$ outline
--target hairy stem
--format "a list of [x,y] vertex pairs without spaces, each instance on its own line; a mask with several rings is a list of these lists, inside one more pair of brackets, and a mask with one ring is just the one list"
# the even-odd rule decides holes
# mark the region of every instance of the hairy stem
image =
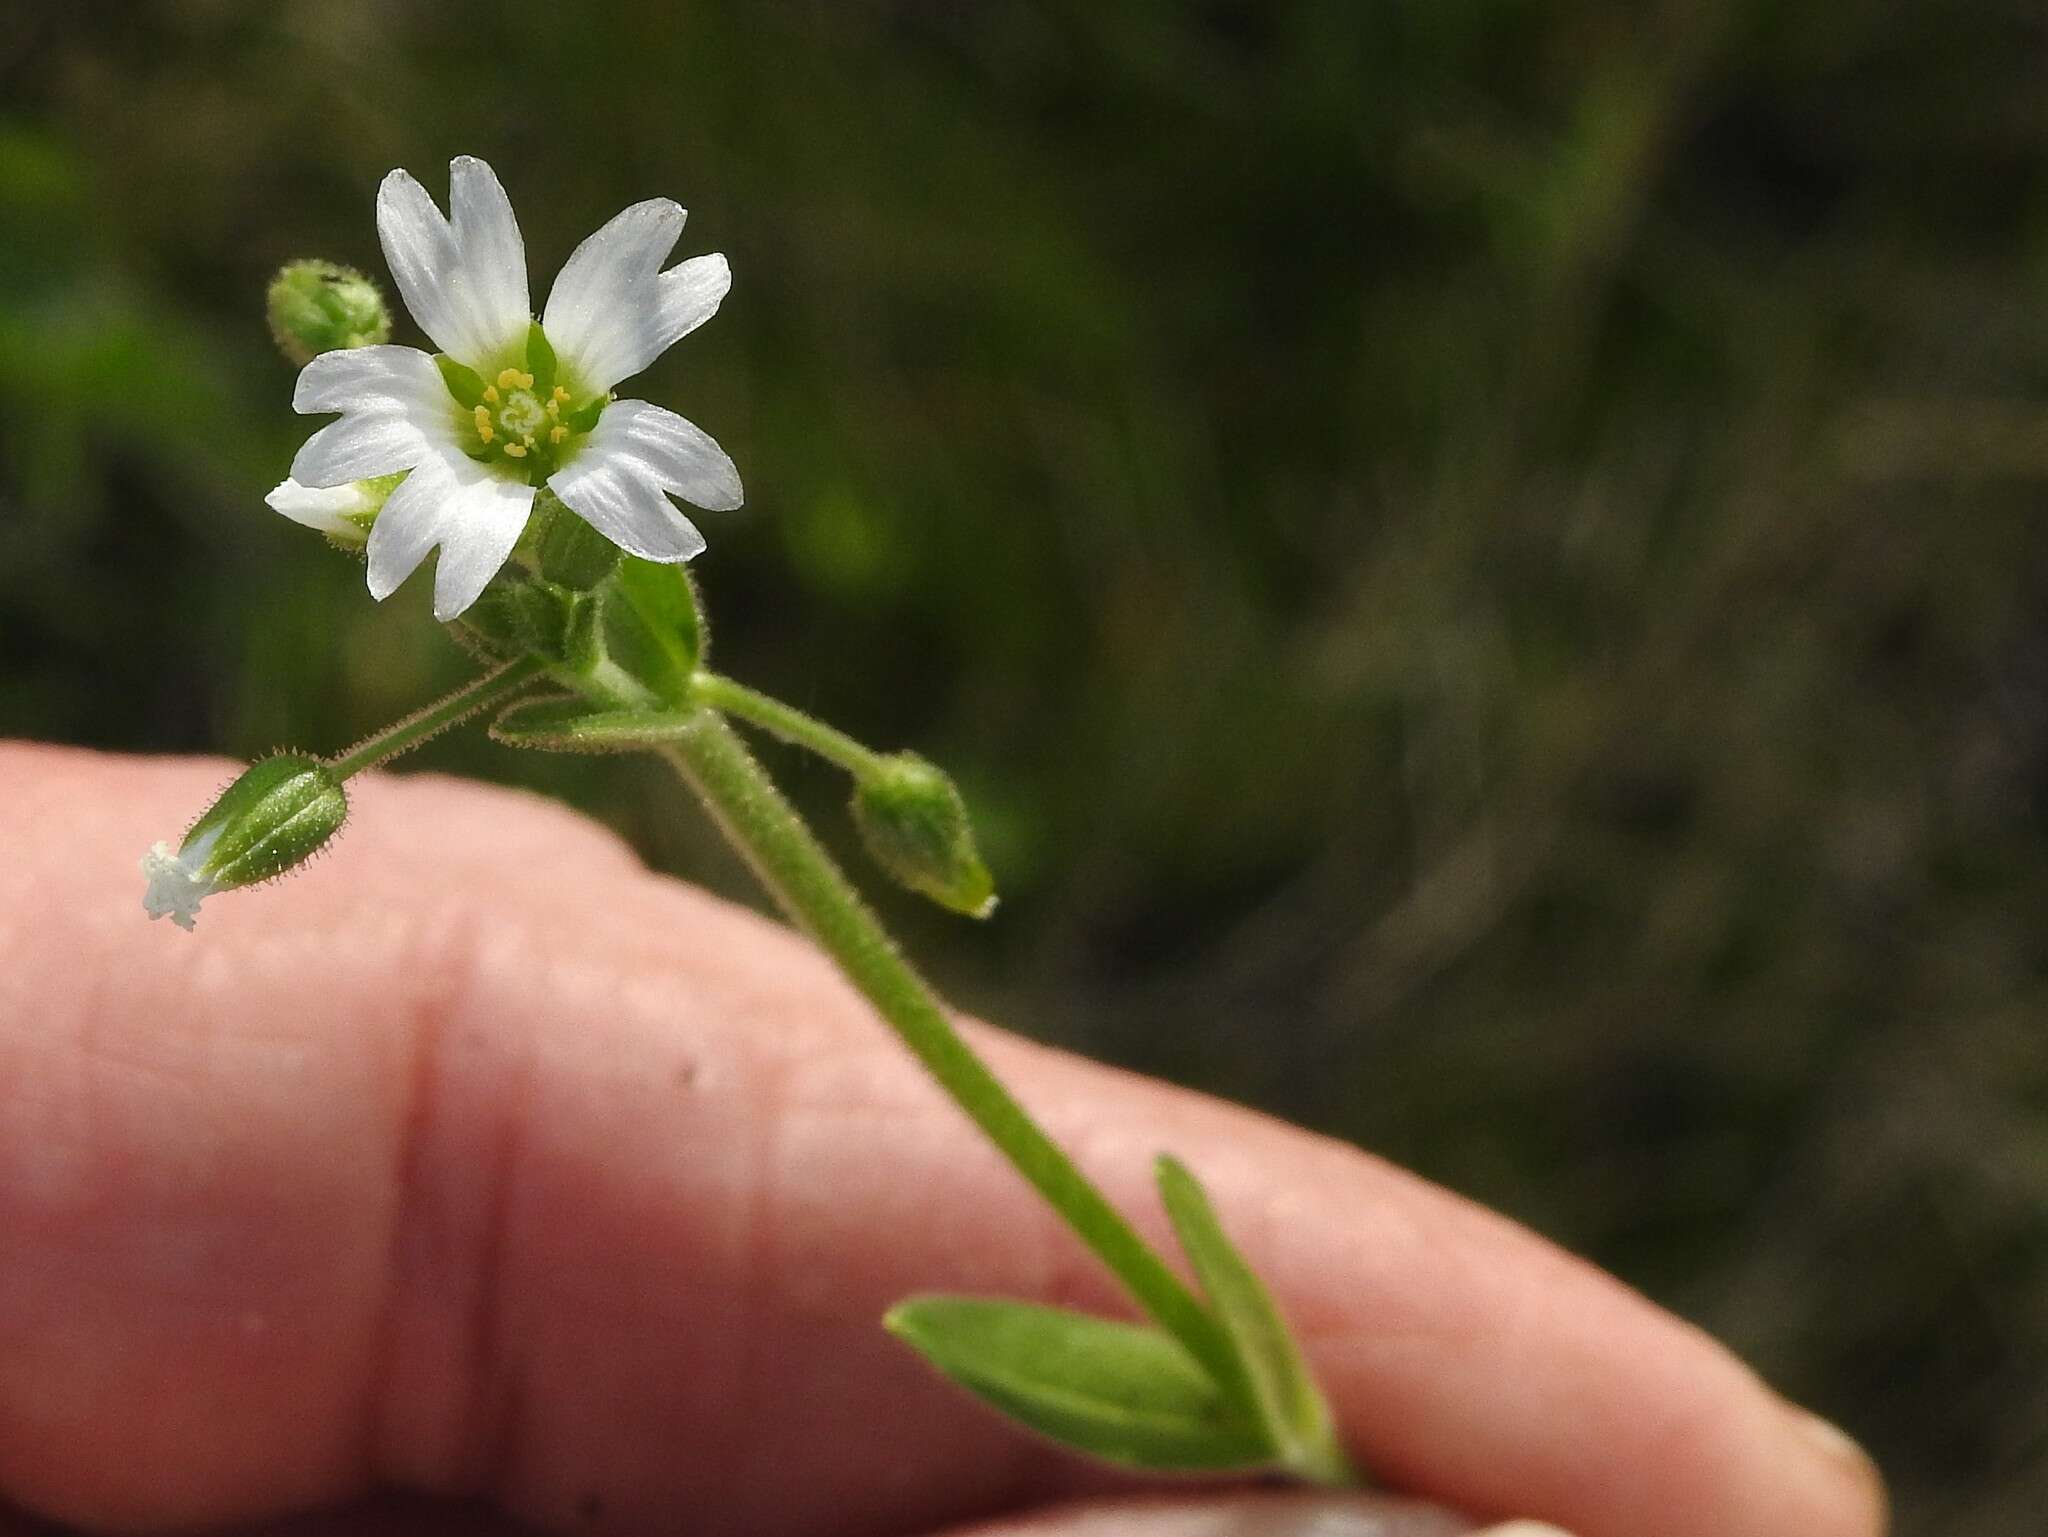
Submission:
[[700,671],[691,684],[692,695],[708,707],[756,726],[789,743],[803,748],[857,776],[872,770],[882,761],[881,756],[842,732],[789,705],[718,674]]
[[483,675],[438,701],[366,738],[338,756],[328,760],[328,768],[343,781],[412,748],[471,715],[514,694],[543,673],[543,663],[527,658],[509,662]]
[[790,917],[822,946],[945,1091],[1117,1276],[1147,1313],[1175,1336],[1220,1381],[1230,1381],[1236,1369],[1233,1354],[1218,1325],[1197,1299],[1025,1111],[957,1031],[947,1011],[898,950],[829,856],[724,719],[707,709],[686,737],[660,750],[703,801]]

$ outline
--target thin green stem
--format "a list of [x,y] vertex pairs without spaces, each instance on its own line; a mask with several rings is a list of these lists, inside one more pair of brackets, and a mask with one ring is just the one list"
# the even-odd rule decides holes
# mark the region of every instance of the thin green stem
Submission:
[[329,769],[343,781],[422,743],[441,731],[520,690],[542,673],[544,664],[533,658],[512,661],[483,675],[439,701],[370,736],[328,762]]
[[706,709],[687,736],[660,751],[695,790],[786,912],[824,948],[944,1090],[1066,1220],[1155,1320],[1180,1340],[1219,1381],[1231,1381],[1236,1369],[1232,1350],[1214,1318],[1059,1147],[1044,1133],[960,1035],[945,1009],[891,941],[829,856],[724,718]]
[[692,693],[700,702],[724,714],[744,720],[785,741],[808,750],[857,776],[872,772],[880,765],[882,756],[834,728],[778,700],[715,673],[699,671],[691,685]]

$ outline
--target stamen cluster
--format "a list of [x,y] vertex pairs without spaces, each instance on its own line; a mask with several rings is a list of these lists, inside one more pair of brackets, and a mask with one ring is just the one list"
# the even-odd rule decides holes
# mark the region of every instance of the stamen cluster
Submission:
[[608,393],[595,393],[581,399],[566,379],[540,322],[532,322],[521,360],[500,368],[489,380],[443,353],[435,361],[458,411],[458,438],[467,457],[538,487],[574,452],[611,399]]

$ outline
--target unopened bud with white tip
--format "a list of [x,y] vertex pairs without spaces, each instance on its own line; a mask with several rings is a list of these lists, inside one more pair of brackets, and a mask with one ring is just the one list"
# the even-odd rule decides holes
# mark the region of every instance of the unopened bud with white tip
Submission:
[[342,783],[328,766],[305,754],[283,754],[254,764],[198,820],[175,851],[164,841],[153,846],[140,863],[148,882],[143,905],[151,918],[168,917],[178,926],[191,931],[205,897],[275,877],[311,858],[340,829],[348,811]]
[[387,497],[405,477],[402,473],[325,488],[309,487],[289,478],[277,485],[264,500],[275,511],[294,522],[322,533],[331,543],[346,549],[362,549]]

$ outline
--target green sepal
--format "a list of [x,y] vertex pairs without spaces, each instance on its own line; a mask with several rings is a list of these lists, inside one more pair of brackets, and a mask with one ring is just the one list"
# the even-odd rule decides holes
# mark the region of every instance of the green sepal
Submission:
[[993,877],[977,851],[966,806],[949,776],[918,754],[902,752],[881,759],[857,776],[850,808],[869,855],[896,881],[953,911],[977,918],[988,918],[997,905]]
[[604,604],[595,594],[575,593],[567,606],[567,621],[564,629],[561,662],[578,675],[591,675],[607,657],[602,620]]
[[602,393],[564,418],[566,424],[574,434],[582,434],[591,432],[611,398],[608,393]]
[[473,411],[483,400],[485,381],[475,371],[444,353],[436,353],[433,360],[451,395],[464,409]]
[[1357,1480],[1338,1443],[1333,1420],[1325,1401],[1269,1292],[1224,1232],[1205,1191],[1186,1167],[1170,1156],[1160,1156],[1155,1169],[1163,1203],[1214,1312],[1234,1348],[1243,1373],[1242,1389],[1290,1473],[1318,1482],[1345,1486]]
[[626,555],[619,560],[605,607],[605,642],[611,659],[664,701],[680,705],[689,697],[691,681],[704,656],[706,638],[700,611],[686,571],[681,566],[657,563]]
[[532,559],[542,576],[567,588],[587,590],[597,587],[617,566],[621,553],[618,548],[565,505],[551,488],[543,486],[536,492],[531,515],[522,542],[532,551]]
[[677,740],[694,729],[700,718],[693,712],[663,712],[593,709],[587,701],[571,694],[529,699],[508,707],[491,725],[488,734],[505,745],[549,751],[596,753],[637,750]]
[[526,371],[533,376],[535,393],[544,401],[555,387],[558,368],[557,356],[539,321],[535,320],[530,323],[526,349]]
[[181,854],[203,850],[201,868],[216,890],[229,890],[278,876],[312,856],[340,829],[347,815],[347,798],[341,782],[325,764],[305,753],[285,753],[257,762],[244,772],[195,823],[182,842]]
[[946,1376],[1041,1436],[1112,1462],[1139,1469],[1241,1471],[1271,1466],[1275,1450],[1257,1424],[1226,1396],[1175,1339],[1159,1330],[1056,1309],[990,1299],[930,1295],[908,1300],[889,1311],[884,1325]]
[[544,579],[509,571],[494,579],[471,607],[455,622],[459,632],[475,641],[484,654],[512,660],[532,655],[562,665],[588,656],[596,635],[594,596]]

